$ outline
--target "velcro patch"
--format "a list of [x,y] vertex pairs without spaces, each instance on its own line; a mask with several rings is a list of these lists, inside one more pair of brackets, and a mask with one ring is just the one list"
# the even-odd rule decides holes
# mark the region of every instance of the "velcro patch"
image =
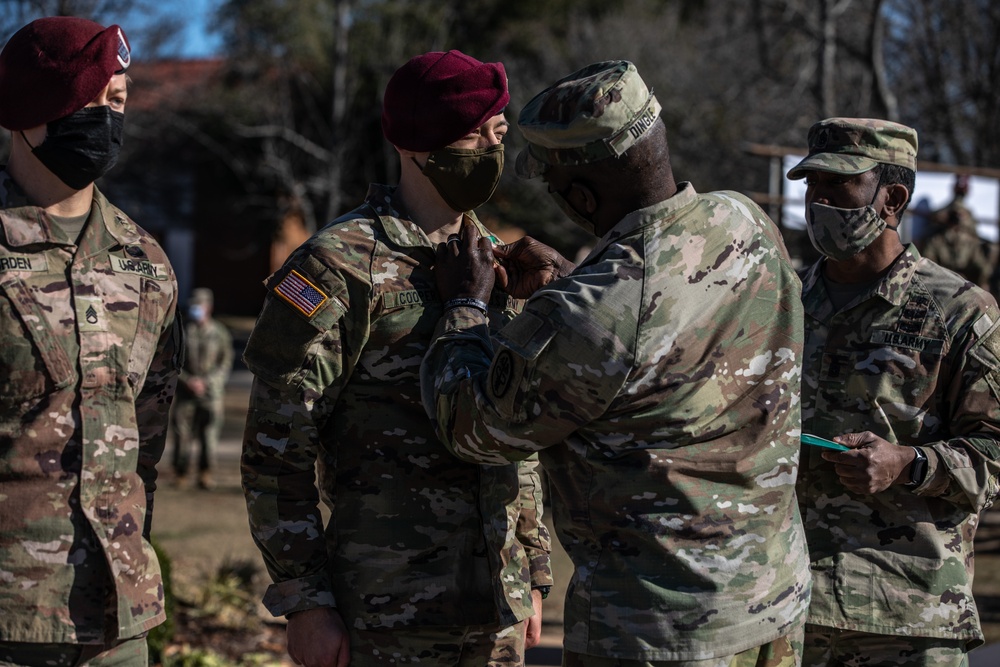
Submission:
[[384,309],[392,309],[397,307],[410,306],[419,306],[429,302],[438,300],[436,294],[426,290],[418,290],[417,289],[394,292],[386,292],[383,296]]
[[883,330],[872,331],[870,338],[871,343],[904,348],[919,351],[938,356],[944,354],[944,341],[902,332]]
[[283,280],[274,287],[274,292],[283,299],[307,317],[311,318],[323,305],[328,300],[328,296],[321,290],[296,271],[292,270]]
[[0,257],[0,272],[15,271],[21,271],[42,272],[47,270],[47,260],[44,255],[4,255]]
[[994,371],[1000,371],[1000,321],[995,321],[987,314],[983,314],[974,325],[973,329],[979,339],[971,348],[969,354]]
[[75,301],[77,310],[77,324],[81,332],[103,331],[107,331],[106,313],[102,298],[97,296],[86,296],[76,295]]

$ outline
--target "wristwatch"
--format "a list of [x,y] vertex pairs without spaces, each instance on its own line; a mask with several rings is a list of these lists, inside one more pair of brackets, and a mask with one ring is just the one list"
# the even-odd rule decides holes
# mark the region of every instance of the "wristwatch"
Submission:
[[927,470],[927,457],[921,449],[917,447],[912,447],[916,455],[911,465],[911,471],[910,480],[905,484],[912,487],[919,486],[924,480]]
[[531,590],[538,590],[541,594],[543,600],[547,598],[551,590],[551,585],[540,585],[538,586],[533,586]]

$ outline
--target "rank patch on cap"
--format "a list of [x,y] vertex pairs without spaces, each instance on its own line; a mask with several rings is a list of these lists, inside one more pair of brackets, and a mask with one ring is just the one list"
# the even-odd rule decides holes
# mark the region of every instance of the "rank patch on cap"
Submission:
[[311,317],[328,299],[327,295],[297,272],[293,270],[274,288],[274,292],[300,311],[307,317]]

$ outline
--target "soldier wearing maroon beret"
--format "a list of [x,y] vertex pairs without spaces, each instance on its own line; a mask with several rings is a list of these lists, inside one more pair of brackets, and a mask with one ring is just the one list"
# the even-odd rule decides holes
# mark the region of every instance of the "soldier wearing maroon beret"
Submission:
[[155,240],[106,199],[93,183],[114,165],[121,145],[130,50],[123,29],[77,18],[54,17],[35,20],[14,34],[0,52],[0,125],[12,132],[9,160],[0,170],[0,397],[0,665],[99,665],[143,666],[148,663],[145,633],[165,619],[160,568],[148,540],[157,462],[162,454],[181,350],[180,331],[175,322],[176,280],[165,254]]
[[[395,72],[384,91],[383,132],[401,157],[399,186],[372,185],[364,203],[327,226],[301,246],[266,283],[268,295],[243,357],[255,376],[244,440],[242,470],[251,530],[273,580],[263,602],[274,615],[287,617],[288,650],[294,661],[307,667],[387,664],[458,665],[522,665],[524,649],[539,639],[541,596],[551,582],[536,460],[496,467],[468,464],[451,457],[438,440],[420,402],[419,365],[443,311],[479,309],[498,327],[522,306],[499,291],[487,301],[441,302],[432,276],[438,250],[467,223],[488,234],[472,211],[490,198],[501,175],[508,124],[503,113],[509,98],[503,65],[483,62],[455,50],[417,55]],[[319,499],[325,500],[331,518],[324,527]]]

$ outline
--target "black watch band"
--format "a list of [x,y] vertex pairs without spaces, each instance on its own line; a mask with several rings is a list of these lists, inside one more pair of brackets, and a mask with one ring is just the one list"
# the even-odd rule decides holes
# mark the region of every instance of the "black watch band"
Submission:
[[915,457],[911,465],[911,472],[910,479],[905,485],[913,487],[919,486],[925,479],[927,471],[927,456],[919,447],[912,447],[915,453]]
[[551,585],[539,585],[537,586],[533,586],[531,590],[536,590],[540,591],[543,600],[547,598],[551,590]]

